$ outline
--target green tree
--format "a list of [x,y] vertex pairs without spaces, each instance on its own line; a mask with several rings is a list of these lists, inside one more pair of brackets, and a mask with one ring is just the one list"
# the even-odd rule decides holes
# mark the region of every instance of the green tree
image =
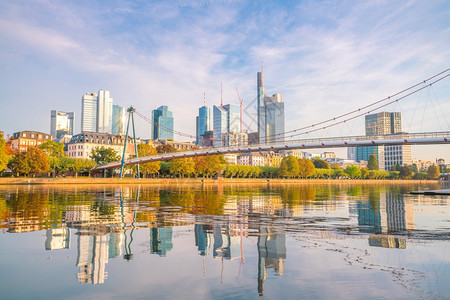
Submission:
[[2,131],[0,131],[0,172],[1,172],[6,169],[9,159],[9,158],[6,152],[6,142],[4,138],[4,135]]
[[55,142],[51,140],[46,140],[41,144],[37,147],[42,150],[49,156],[59,157],[63,157],[65,156],[64,149],[64,144],[62,143]]
[[314,163],[315,168],[322,169],[330,169],[331,167],[331,165],[326,161],[319,158],[317,158],[313,160],[313,165]]
[[430,165],[427,171],[427,178],[431,179],[435,179],[439,178],[440,174],[438,167],[435,165]]
[[90,170],[98,165],[92,160],[90,159],[86,159],[78,158],[73,160],[72,168],[75,173],[76,178],[80,172],[84,171],[90,173]]
[[379,167],[377,159],[375,155],[373,154],[372,153],[369,157],[367,168],[369,170],[379,170]]
[[27,161],[26,152],[20,152],[13,156],[13,157],[8,166],[11,170],[19,176],[21,174],[27,175],[30,173],[31,169]]
[[156,147],[156,149],[157,153],[159,154],[172,152],[176,152],[177,150],[171,145],[165,144],[163,144]]
[[98,148],[95,148],[92,150],[90,158],[96,163],[99,165],[107,164],[108,163],[115,162],[120,160],[120,157],[116,150],[112,148],[106,148],[102,146]]
[[361,170],[358,166],[354,165],[350,165],[352,166],[348,166],[344,171],[350,178],[356,178],[361,177]]
[[299,173],[300,177],[304,178],[314,176],[315,172],[315,167],[312,161],[308,159],[300,159],[298,160],[299,164]]
[[280,166],[279,171],[280,176],[289,178],[298,176],[299,172],[300,172],[298,160],[293,156],[292,155],[288,155],[282,159]]
[[361,167],[361,178],[365,178],[369,177],[369,171],[368,169],[363,167],[362,169]]
[[[148,174],[154,174],[159,172],[160,168],[161,165],[159,161],[155,162],[150,162],[144,163],[139,165],[140,172],[142,172],[145,178]],[[155,155],[158,154],[158,153],[154,146],[147,143],[141,143],[137,145],[137,148],[139,157]]]

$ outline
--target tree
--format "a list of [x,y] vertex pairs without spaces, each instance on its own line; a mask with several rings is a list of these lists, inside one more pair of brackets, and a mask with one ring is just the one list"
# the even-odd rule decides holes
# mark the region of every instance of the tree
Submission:
[[400,178],[403,179],[409,179],[411,178],[413,174],[411,168],[408,166],[406,165],[401,167],[399,173],[400,171]]
[[170,167],[170,172],[177,174],[181,177],[184,177],[184,175],[188,175],[188,176],[194,173],[195,171],[195,163],[193,159],[191,158],[182,158],[180,159],[176,159],[172,160],[172,163]]
[[350,178],[356,178],[361,177],[361,170],[358,166],[354,165],[350,165],[352,166],[348,166],[344,171]]
[[369,171],[368,169],[363,167],[362,169],[361,167],[361,177],[363,178],[367,178],[369,175]]
[[7,154],[6,151],[6,142],[4,138],[4,135],[2,131],[0,131],[0,172],[1,172],[6,169],[8,162],[9,159]]
[[20,152],[13,156],[13,158],[8,165],[9,168],[15,173],[16,173],[18,177],[20,174],[28,175],[29,174],[31,169],[27,161],[26,154],[26,152]]
[[[141,171],[144,175],[145,178],[147,174],[154,174],[159,172],[161,166],[159,161],[155,162],[150,162],[139,164],[140,173]],[[147,143],[141,143],[137,145],[137,148],[139,157],[155,155],[157,154],[157,149],[156,151],[155,147]]]
[[72,168],[75,173],[75,177],[77,177],[79,173],[83,171],[90,172],[91,169],[97,166],[95,162],[93,160],[89,159],[86,159],[78,158],[73,160]]
[[308,159],[300,159],[298,160],[299,164],[299,176],[303,178],[313,176],[315,173],[315,167],[313,163]]
[[373,154],[372,153],[369,157],[367,168],[369,170],[379,170],[379,167],[376,156]]
[[96,163],[99,165],[107,164],[107,163],[119,161],[120,160],[120,156],[118,155],[117,151],[111,148],[106,148],[102,146],[98,148],[95,148],[92,150],[90,158]]
[[438,167],[435,165],[430,165],[427,171],[427,177],[430,179],[435,179],[439,178],[440,174]]
[[289,178],[298,176],[300,170],[299,167],[299,162],[294,156],[290,155],[283,158],[280,165],[279,172],[280,176]]
[[207,178],[217,172],[221,170],[222,168],[220,164],[220,158],[216,155],[208,155],[210,156],[205,156],[195,157],[193,158],[195,165],[196,173],[199,175],[206,175]]
[[64,149],[64,144],[62,143],[55,142],[51,140],[46,140],[41,144],[37,147],[42,150],[49,156],[59,157],[63,157],[65,156]]
[[171,145],[167,144],[163,144],[156,147],[156,150],[158,154],[165,153],[174,152],[178,151]]
[[39,147],[32,147],[27,149],[26,156],[26,160],[28,164],[30,167],[30,173],[33,174],[33,178],[36,174],[42,173],[45,173],[49,171],[49,166],[46,153],[38,148]]
[[331,168],[330,164],[326,161],[319,158],[317,158],[313,160],[313,165],[314,163],[315,168],[322,169],[329,169]]

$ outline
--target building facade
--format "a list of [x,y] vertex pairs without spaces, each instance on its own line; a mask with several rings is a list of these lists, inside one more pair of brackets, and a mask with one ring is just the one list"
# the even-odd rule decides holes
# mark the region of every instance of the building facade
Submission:
[[97,128],[96,132],[101,133],[112,133],[112,122],[113,104],[113,100],[110,96],[110,92],[105,90],[99,90],[97,104]]
[[237,164],[239,165],[258,166],[264,166],[264,156],[261,154],[257,152],[247,152],[242,154],[237,157]]
[[66,135],[73,135],[74,124],[75,116],[74,112],[64,112],[56,110],[51,110],[51,117],[50,132],[56,140]]
[[243,146],[248,145],[248,135],[247,133],[237,132],[230,132],[226,133],[222,133],[222,145],[231,146]]
[[[114,150],[118,153],[121,158],[123,154],[123,150],[125,139],[125,135],[114,135],[106,133],[82,132],[84,133],[78,134],[73,136],[70,141],[67,145],[67,149],[66,154],[69,158],[83,158],[85,159],[90,158],[93,149],[102,147],[115,149]],[[129,158],[130,156],[135,154],[134,144],[134,140],[130,137],[128,137],[126,153],[125,154],[126,158]]]
[[153,140],[160,139],[172,139],[173,141],[174,136],[173,132],[174,128],[174,122],[173,113],[169,111],[167,106],[161,106],[152,112],[152,120],[153,122],[151,130],[151,135]]
[[125,122],[126,117],[125,108],[122,107],[118,105],[113,105],[112,124],[112,128],[111,133],[114,134],[121,134],[125,135],[126,131],[126,120]]
[[15,151],[20,152],[27,151],[28,148],[32,147],[36,147],[40,145],[47,140],[52,141],[54,137],[53,135],[35,131],[20,131],[13,134],[11,138],[11,148]]
[[214,136],[213,147],[229,146],[227,144],[223,144],[222,135],[226,133],[238,133],[240,130],[240,109],[239,105],[233,104],[229,104],[221,106],[213,106],[213,126]]
[[97,132],[97,94],[95,93],[88,93],[82,96],[82,102],[81,125],[81,132]]
[[203,144],[203,136],[206,132],[210,130],[210,110],[207,106],[203,106],[199,108],[199,114],[196,119],[196,144],[200,146],[204,145]]

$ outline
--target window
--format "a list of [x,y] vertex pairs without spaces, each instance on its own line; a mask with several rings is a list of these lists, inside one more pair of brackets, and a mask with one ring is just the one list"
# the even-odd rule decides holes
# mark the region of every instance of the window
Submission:
[[26,133],[24,133],[23,132],[22,137],[26,137]]

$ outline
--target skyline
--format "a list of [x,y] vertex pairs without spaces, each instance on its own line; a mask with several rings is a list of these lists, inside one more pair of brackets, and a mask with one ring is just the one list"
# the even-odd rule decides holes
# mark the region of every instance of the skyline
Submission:
[[[244,100],[244,129],[256,111],[256,75],[264,59],[264,84],[268,95],[282,93],[286,112],[286,130],[290,130],[343,113],[393,94],[449,67],[450,55],[450,5],[444,1],[383,1],[368,3],[317,2],[313,1],[256,3],[250,1],[158,2],[140,5],[125,1],[83,1],[75,3],[43,1],[6,2],[0,4],[0,59],[2,66],[0,97],[2,105],[0,130],[10,134],[23,130],[49,131],[51,110],[73,111],[77,117],[75,132],[80,132],[81,95],[103,89],[110,91],[115,104],[125,107],[132,105],[149,118],[153,109],[161,105],[168,105],[176,120],[174,129],[195,135],[195,117],[206,93],[206,106],[211,107],[220,103],[222,82],[224,104],[239,104],[235,87]],[[449,124],[437,124],[434,115],[439,107],[444,112],[450,111],[450,89],[447,79],[430,91],[438,105],[423,114],[422,124],[413,125],[411,107],[421,100],[429,100],[425,92],[386,111],[402,111],[405,131],[450,131]],[[413,147],[413,158],[433,160],[440,157],[450,161],[449,151],[443,146]],[[364,135],[364,118],[345,128],[338,128],[326,134],[333,135],[346,129],[345,135]],[[150,138],[150,125],[144,121],[136,119],[137,136]],[[20,118],[9,112],[21,109]],[[254,122],[249,132],[257,130]]]

